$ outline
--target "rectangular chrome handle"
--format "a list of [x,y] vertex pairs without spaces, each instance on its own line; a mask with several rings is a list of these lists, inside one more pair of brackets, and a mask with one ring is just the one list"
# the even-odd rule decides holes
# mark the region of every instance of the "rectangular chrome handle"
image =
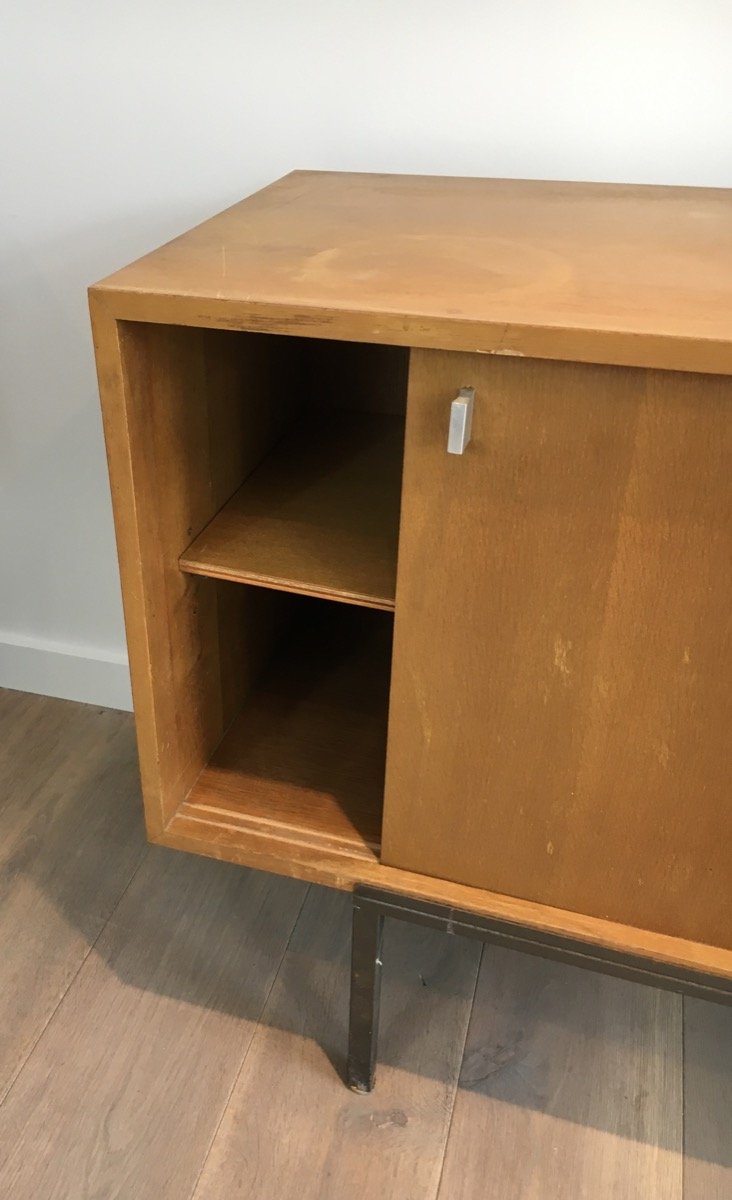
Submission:
[[461,387],[451,405],[447,451],[452,454],[462,454],[467,446],[470,440],[475,389],[471,387]]

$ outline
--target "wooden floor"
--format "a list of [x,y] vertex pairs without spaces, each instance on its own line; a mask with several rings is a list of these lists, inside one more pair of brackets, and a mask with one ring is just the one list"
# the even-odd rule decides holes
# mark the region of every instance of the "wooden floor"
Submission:
[[369,1097],[352,1094],[341,1084],[348,998],[349,901],[346,895],[144,845],[131,718],[127,714],[0,690],[0,1197],[17,1200],[342,1200],[372,1196],[381,1200],[732,1200],[732,1011],[397,922],[387,923],[380,1064],[376,1089]]

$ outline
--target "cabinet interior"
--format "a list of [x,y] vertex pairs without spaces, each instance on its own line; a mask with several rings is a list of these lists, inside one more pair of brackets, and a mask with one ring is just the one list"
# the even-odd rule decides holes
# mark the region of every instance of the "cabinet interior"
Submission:
[[141,519],[154,526],[153,547],[141,564],[145,592],[166,621],[150,623],[148,653],[155,697],[155,723],[160,772],[157,784],[161,828],[178,813],[227,826],[242,840],[256,836],[373,859],[380,843],[408,360],[405,348],[221,330],[129,323],[121,325],[126,402],[146,481],[137,488]]

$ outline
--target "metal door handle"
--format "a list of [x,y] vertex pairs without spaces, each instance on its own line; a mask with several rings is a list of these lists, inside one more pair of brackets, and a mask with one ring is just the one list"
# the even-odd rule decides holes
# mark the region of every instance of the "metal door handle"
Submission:
[[461,387],[451,405],[447,450],[450,454],[462,454],[467,446],[470,440],[475,389],[471,387]]

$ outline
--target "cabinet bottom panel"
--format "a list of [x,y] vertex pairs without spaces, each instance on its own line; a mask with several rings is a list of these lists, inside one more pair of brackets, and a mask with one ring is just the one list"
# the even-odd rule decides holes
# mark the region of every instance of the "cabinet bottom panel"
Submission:
[[388,866],[379,861],[375,853],[356,852],[355,845],[336,848],[299,838],[296,828],[269,829],[262,822],[246,828],[207,805],[191,802],[182,805],[162,834],[153,839],[161,845],[344,890],[365,884],[419,900],[453,907],[457,910],[515,924],[517,932],[522,930],[577,939],[586,945],[691,971],[714,975],[725,981],[732,980],[732,954],[730,950],[561,909]]

